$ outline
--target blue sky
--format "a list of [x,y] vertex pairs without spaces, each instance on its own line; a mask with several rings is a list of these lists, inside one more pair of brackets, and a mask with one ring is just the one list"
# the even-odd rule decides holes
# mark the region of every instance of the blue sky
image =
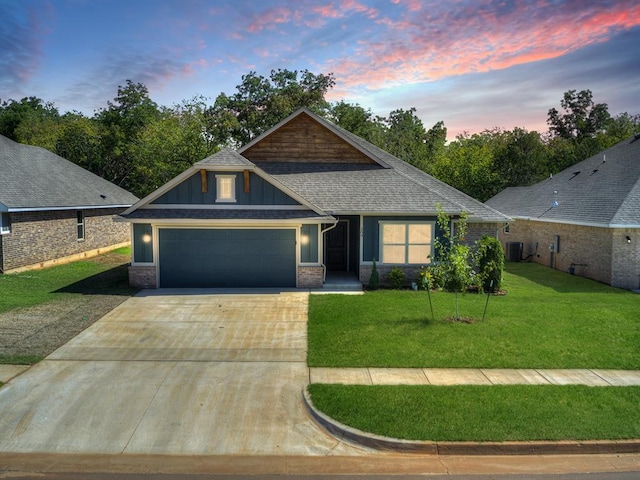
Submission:
[[335,74],[336,84],[328,99],[357,103],[382,116],[394,109],[414,107],[427,128],[443,119],[451,137],[464,131],[472,133],[495,127],[546,131],[547,109],[558,106],[565,90],[591,89],[597,102],[608,103],[610,113],[640,113],[640,5],[637,0],[450,0],[446,1],[390,0],[233,0],[0,0],[0,101],[35,96],[54,103],[61,111],[77,110],[89,115],[108,103],[127,79],[146,84],[154,101],[168,106],[200,94],[213,100],[221,92],[231,94],[249,70],[267,76],[272,69],[283,68]]

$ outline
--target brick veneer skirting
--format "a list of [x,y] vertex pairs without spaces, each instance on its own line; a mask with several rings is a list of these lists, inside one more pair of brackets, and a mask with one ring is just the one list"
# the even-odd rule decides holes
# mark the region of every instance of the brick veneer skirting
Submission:
[[128,270],[129,280],[129,286],[137,288],[157,288],[156,277],[156,266],[130,266]]
[[299,266],[297,270],[298,274],[298,288],[322,288],[323,284],[324,276],[324,268],[321,266]]

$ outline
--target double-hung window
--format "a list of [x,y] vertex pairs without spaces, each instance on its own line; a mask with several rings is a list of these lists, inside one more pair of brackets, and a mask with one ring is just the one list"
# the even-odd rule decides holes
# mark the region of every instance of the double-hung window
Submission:
[[84,240],[85,236],[85,222],[84,215],[83,211],[77,211],[77,238],[80,242],[80,240]]
[[418,265],[422,265],[430,263],[430,257],[432,254],[434,224],[430,222],[421,222],[417,221],[407,222],[393,222],[380,222],[380,236],[381,262],[385,264]]
[[216,202],[236,202],[235,189],[235,175],[216,175]]
[[10,219],[9,214],[8,212],[4,212],[0,213],[0,234],[9,234],[11,231]]

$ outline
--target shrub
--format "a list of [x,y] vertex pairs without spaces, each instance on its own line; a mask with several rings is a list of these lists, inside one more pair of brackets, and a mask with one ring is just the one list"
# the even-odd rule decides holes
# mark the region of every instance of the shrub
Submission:
[[483,235],[476,243],[476,254],[478,269],[478,274],[482,287],[485,292],[495,293],[501,289],[502,277],[504,266],[504,252],[501,244],[496,238]]
[[387,281],[391,284],[392,288],[397,289],[401,289],[405,282],[405,274],[403,270],[399,267],[395,267],[387,274]]
[[372,270],[371,272],[368,285],[368,289],[375,290],[379,289],[379,274],[377,270],[375,258],[374,257],[373,262]]

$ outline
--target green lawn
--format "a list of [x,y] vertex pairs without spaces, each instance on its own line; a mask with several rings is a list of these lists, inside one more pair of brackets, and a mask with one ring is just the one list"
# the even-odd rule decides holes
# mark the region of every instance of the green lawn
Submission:
[[308,387],[315,407],[344,424],[383,436],[415,440],[448,441],[508,441],[611,440],[640,438],[640,387],[602,387],[541,385],[531,386],[354,386],[313,384]]
[[490,296],[486,319],[481,321],[487,296],[475,294],[461,296],[461,315],[474,317],[473,324],[455,323],[446,319],[454,313],[454,294],[431,292],[435,317],[432,321],[426,292],[381,290],[360,296],[324,295],[310,297],[308,334],[309,344],[308,362],[310,366],[343,367],[450,367],[491,368],[585,368],[640,369],[640,295],[614,288],[586,279],[529,263],[510,263],[504,277],[505,296]]
[[98,294],[103,293],[115,295],[121,294],[130,295],[138,290],[128,288],[127,277],[127,265],[120,265],[114,268],[114,258],[119,259],[123,256],[130,256],[130,247],[125,247],[98,257],[39,270],[35,270],[12,274],[0,275],[0,313],[16,308],[34,306],[67,295]]

